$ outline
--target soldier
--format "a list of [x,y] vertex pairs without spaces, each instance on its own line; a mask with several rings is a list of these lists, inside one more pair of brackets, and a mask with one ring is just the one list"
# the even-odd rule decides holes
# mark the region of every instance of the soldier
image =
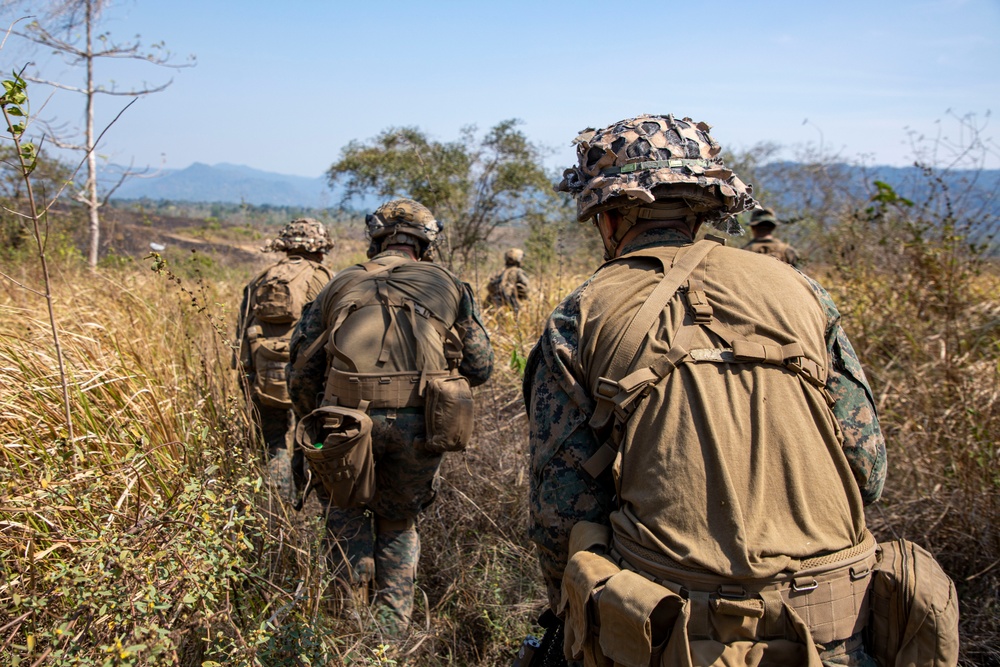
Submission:
[[874,560],[874,541],[865,526],[863,506],[880,498],[885,474],[885,448],[870,388],[828,293],[815,282],[783,264],[709,240],[693,241],[703,223],[726,227],[731,216],[755,205],[748,188],[723,164],[708,125],[670,116],[639,116],[577,137],[579,166],[566,170],[559,189],[576,195],[580,222],[594,218],[609,261],[553,311],[529,357],[523,385],[530,423],[530,538],[536,543],[552,609],[564,616],[566,656],[588,664],[745,664],[817,665],[816,641],[827,664],[873,664],[861,647],[862,601]]
[[510,306],[516,313],[519,309],[520,302],[527,299],[530,286],[530,280],[527,274],[521,267],[524,256],[524,251],[518,248],[511,248],[505,254],[505,268],[493,276],[488,283],[488,301],[497,307]]
[[772,209],[765,208],[753,210],[749,224],[753,237],[743,248],[753,252],[770,255],[792,266],[798,266],[798,256],[796,250],[790,245],[774,237],[773,233],[779,221],[776,217]]
[[[293,335],[289,387],[296,414],[303,418],[319,406],[344,406],[368,412],[371,422],[371,451],[375,462],[374,497],[361,507],[331,508],[331,495],[326,488],[317,489],[327,510],[326,531],[329,564],[336,577],[366,597],[373,585],[376,609],[384,629],[393,636],[405,632],[411,619],[419,543],[415,521],[419,512],[433,501],[442,454],[425,418],[425,383],[452,368],[474,386],[486,382],[492,371],[493,352],[469,285],[430,259],[442,227],[426,207],[408,198],[388,201],[365,219],[370,261],[342,271],[317,298]],[[471,433],[471,412],[465,425]]]
[[270,479],[277,487],[282,498],[291,502],[293,491],[293,466],[288,447],[288,437],[292,428],[291,402],[288,395],[285,375],[290,337],[306,303],[310,302],[334,275],[322,262],[325,254],[335,245],[324,225],[313,218],[300,218],[290,222],[262,248],[263,252],[284,252],[286,256],[257,275],[244,287],[237,328],[238,366],[244,379],[243,386],[252,407],[254,422],[266,445]]

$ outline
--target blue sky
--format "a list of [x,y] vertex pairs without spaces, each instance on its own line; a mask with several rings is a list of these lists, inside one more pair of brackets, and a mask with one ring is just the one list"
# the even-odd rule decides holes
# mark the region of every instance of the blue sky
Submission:
[[[182,168],[194,162],[241,164],[276,172],[319,177],[351,139],[368,139],[389,126],[417,126],[441,141],[457,138],[460,128],[473,123],[483,130],[506,118],[519,118],[529,138],[552,149],[546,163],[554,169],[574,160],[570,142],[579,130],[643,113],[671,113],[709,122],[721,144],[742,150],[764,140],[783,144],[789,157],[806,145],[876,164],[908,165],[913,159],[907,129],[931,138],[941,132],[957,140],[958,124],[949,114],[974,114],[989,138],[998,134],[988,111],[1000,112],[1000,0],[883,0],[828,2],[648,2],[544,1],[473,2],[307,1],[118,0],[105,13],[101,28],[120,40],[139,34],[146,43],[162,40],[181,60],[195,53],[197,66],[176,71],[120,61],[98,63],[97,78],[124,86],[173,80],[168,90],[138,100],[107,133],[99,153],[114,162]],[[67,123],[66,130],[80,124],[83,98],[59,91],[50,97],[42,115]],[[79,80],[79,74],[45,52],[29,54],[46,77],[64,81]],[[106,123],[121,109],[123,98],[101,98],[98,123]],[[2,53],[6,71],[30,56],[10,42]],[[37,86],[31,92],[36,106],[50,94]],[[1000,167],[996,151],[987,166]]]

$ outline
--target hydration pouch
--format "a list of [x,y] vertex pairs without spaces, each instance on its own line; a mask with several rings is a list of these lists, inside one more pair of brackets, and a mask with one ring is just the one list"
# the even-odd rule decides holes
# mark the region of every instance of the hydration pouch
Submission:
[[471,388],[468,379],[454,371],[451,375],[430,379],[425,390],[425,411],[426,439],[424,447],[428,452],[439,453],[465,450],[471,440],[474,423],[474,406]]
[[375,494],[375,464],[372,449],[372,420],[364,411],[338,406],[323,406],[310,413],[299,422],[296,428],[296,443],[302,450],[314,475],[322,482],[336,507],[343,509],[362,507],[371,501]]
[[289,360],[288,341],[284,339],[253,338],[250,342],[250,346],[255,372],[253,388],[261,403],[270,407],[290,409],[292,404],[288,393],[285,368]]

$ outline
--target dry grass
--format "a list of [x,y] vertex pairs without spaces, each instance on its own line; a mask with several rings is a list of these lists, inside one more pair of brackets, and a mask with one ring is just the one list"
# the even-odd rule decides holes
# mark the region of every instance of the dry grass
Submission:
[[[505,665],[542,608],[544,595],[532,546],[527,540],[527,426],[520,398],[520,368],[549,312],[600,260],[584,258],[532,267],[536,293],[519,314],[485,309],[483,316],[496,348],[496,372],[491,382],[477,390],[478,437],[464,454],[446,456],[438,499],[419,520],[422,542],[414,632],[404,642],[390,642],[364,614],[337,618],[321,595],[327,588],[316,517],[277,506],[262,478],[225,342],[241,286],[251,267],[222,268],[196,254],[172,259],[173,279],[132,265],[91,274],[71,263],[57,266],[55,293],[67,358],[76,438],[67,443],[58,379],[41,300],[6,281],[0,293],[0,629],[0,663],[30,665],[154,665],[454,664]],[[997,442],[1000,438],[998,343],[1000,339],[1000,279],[994,269],[938,275],[925,257],[904,262],[911,270],[871,262],[827,269],[824,278],[844,312],[844,321],[871,378],[889,444],[890,474],[885,497],[868,515],[879,535],[907,535],[932,549],[959,584],[963,607],[963,664],[997,664],[1000,566]],[[38,283],[30,264],[6,269],[28,286]],[[332,264],[345,265],[360,258],[363,248],[352,242]],[[493,265],[474,272],[482,289]]]

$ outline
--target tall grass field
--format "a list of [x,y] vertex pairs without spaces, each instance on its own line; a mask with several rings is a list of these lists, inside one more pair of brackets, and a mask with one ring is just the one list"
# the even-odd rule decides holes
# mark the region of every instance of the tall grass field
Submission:
[[[262,445],[254,439],[231,359],[235,315],[242,287],[263,262],[223,262],[209,253],[177,252],[160,259],[126,259],[91,273],[73,255],[50,264],[73,436],[67,428],[63,390],[37,262],[28,257],[5,259],[0,286],[0,665],[182,665],[188,667],[304,665],[508,665],[543,608],[545,595],[532,545],[527,540],[527,423],[519,389],[524,362],[549,312],[601,262],[592,255],[527,257],[534,293],[519,312],[483,310],[495,349],[496,369],[492,380],[477,390],[476,439],[465,453],[446,455],[437,499],[419,519],[422,546],[414,623],[410,636],[400,641],[383,637],[365,607],[338,611],[329,600],[318,510],[309,504],[298,514],[275,497],[262,471]],[[926,242],[806,266],[833,294],[874,390],[891,462],[884,498],[867,512],[876,538],[910,537],[933,552],[956,582],[962,603],[962,665],[1000,665],[1000,295],[1000,271],[989,259],[971,261],[952,244]],[[462,273],[482,293],[503,252]],[[327,261],[335,270],[363,258],[362,244],[348,245]]]

